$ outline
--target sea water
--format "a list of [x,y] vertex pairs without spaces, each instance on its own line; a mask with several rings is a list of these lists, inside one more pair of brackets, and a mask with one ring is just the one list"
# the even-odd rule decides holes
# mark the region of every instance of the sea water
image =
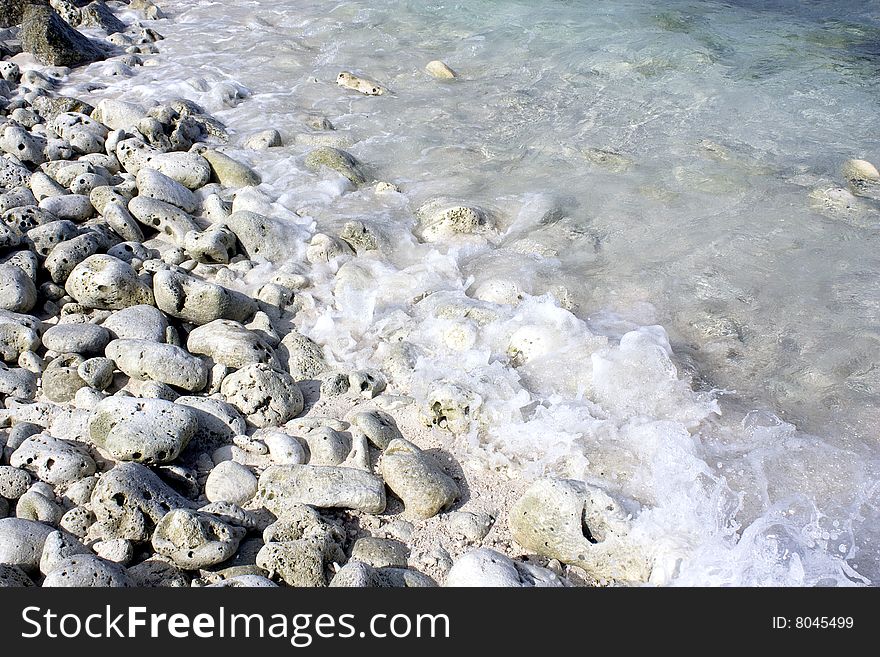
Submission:
[[[196,100],[232,128],[232,154],[254,163],[264,176],[260,190],[242,193],[235,203],[284,218],[292,227],[286,270],[310,274],[315,286],[300,296],[296,326],[321,344],[333,362],[387,369],[428,415],[440,408],[470,463],[528,477],[546,474],[583,479],[625,500],[633,513],[631,543],[654,561],[651,583],[701,585],[847,585],[880,582],[880,415],[880,212],[868,198],[840,212],[818,208],[815,195],[845,184],[839,170],[848,157],[880,161],[880,2],[700,2],[683,0],[406,2],[287,0],[164,1],[173,20],[154,24],[167,37],[135,77],[104,80],[100,63],[70,77],[68,90],[90,98],[117,97],[145,103],[180,96]],[[415,208],[438,195],[481,206],[491,213],[496,230],[483,237],[424,245],[412,236]],[[354,189],[340,178],[306,171],[303,157],[319,140],[307,123],[320,115],[334,123],[331,139],[366,163],[375,177],[398,185],[400,194]],[[381,253],[304,268],[304,246],[312,232],[335,234],[349,220],[361,220],[381,239]],[[235,148],[248,133],[279,128],[287,145],[258,154]],[[389,91],[369,98],[334,84],[341,69],[369,76]],[[455,81],[435,81],[423,67],[440,58],[460,74]],[[259,266],[248,280],[254,290],[275,271]]]

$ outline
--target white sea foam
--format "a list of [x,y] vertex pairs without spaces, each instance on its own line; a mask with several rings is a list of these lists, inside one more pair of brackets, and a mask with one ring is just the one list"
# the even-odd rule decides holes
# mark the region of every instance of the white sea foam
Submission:
[[[808,187],[833,183],[842,157],[876,155],[877,90],[854,52],[878,36],[877,21],[860,27],[715,3],[551,3],[501,2],[468,4],[166,0],[174,21],[155,24],[168,37],[136,77],[115,80],[89,94],[145,103],[181,95],[203,104],[233,128],[233,142],[251,132],[275,126],[293,145],[264,152],[230,151],[256,164],[266,183],[237,197],[236,206],[284,218],[292,225],[288,270],[310,275],[313,286],[299,295],[297,325],[341,365],[385,368],[426,414],[460,431],[460,447],[477,463],[529,477],[547,473],[586,480],[624,499],[633,519],[629,542],[655,562],[651,583],[703,585],[846,585],[880,580],[877,433],[877,249],[871,240],[877,217],[859,225],[821,217],[809,210]],[[403,193],[380,193],[306,170],[295,134],[308,133],[307,116],[326,116],[379,178],[399,184]],[[498,221],[498,232],[474,239],[422,245],[413,237],[414,209],[433,195],[453,195],[485,207]],[[303,267],[307,237],[317,231],[332,234],[353,218],[365,222],[383,244],[382,252]],[[369,99],[334,85],[341,69],[370,74],[393,92]],[[463,76],[452,84],[428,78],[421,67],[440,56]],[[81,94],[98,66],[72,76],[69,91]],[[249,274],[252,290],[278,270],[266,265]],[[785,412],[824,438],[807,435],[777,416]]]

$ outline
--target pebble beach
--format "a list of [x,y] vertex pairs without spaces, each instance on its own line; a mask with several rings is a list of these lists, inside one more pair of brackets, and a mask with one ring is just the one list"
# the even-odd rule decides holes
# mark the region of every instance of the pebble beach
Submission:
[[[503,273],[522,260],[542,267],[581,234],[560,209],[540,203],[518,210],[457,195],[409,193],[419,184],[371,162],[371,135],[355,141],[351,125],[372,131],[371,106],[403,94],[360,59],[344,70],[309,72],[310,89],[290,103],[287,123],[236,126],[225,108],[245,112],[259,90],[182,71],[180,79],[153,79],[176,64],[164,43],[180,48],[193,19],[176,22],[186,3],[11,0],[0,11],[0,444],[0,586],[253,587],[536,587],[758,584],[869,584],[877,558],[852,526],[828,528],[814,500],[797,507],[758,476],[721,469],[719,457],[762,435],[787,454],[814,448],[841,480],[866,482],[858,494],[830,498],[864,510],[875,491],[876,455],[828,447],[777,418],[749,413],[731,429],[717,389],[694,381],[652,316],[579,316],[577,280],[562,279],[529,291]],[[873,203],[880,176],[873,164],[852,153],[833,186],[802,194],[827,215],[854,217],[856,205]],[[413,64],[428,95],[462,83],[467,73],[438,57]],[[593,148],[587,158],[605,174],[626,172],[632,164],[620,153]],[[813,492],[775,452],[760,472],[791,471],[789,493]],[[491,254],[501,275],[472,264],[479,254]],[[531,212],[542,236],[520,234]],[[339,127],[338,102],[352,103]],[[746,426],[749,439],[729,437]]]

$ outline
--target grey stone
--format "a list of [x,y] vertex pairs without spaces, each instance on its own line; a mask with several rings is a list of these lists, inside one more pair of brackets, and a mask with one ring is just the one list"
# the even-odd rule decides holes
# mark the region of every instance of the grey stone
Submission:
[[246,531],[241,528],[228,525],[207,514],[187,509],[175,509],[166,514],[159,522],[152,537],[152,544],[156,552],[171,559],[177,566],[189,570],[201,568],[223,562],[233,556]]
[[496,551],[485,548],[478,548],[459,557],[454,563],[447,576],[445,586],[450,587],[508,587],[512,588],[531,587],[561,587],[567,584],[551,570],[530,564],[515,561]]
[[129,575],[137,587],[157,587],[188,588],[190,584],[189,577],[178,567],[164,560],[153,557],[127,569]]
[[39,202],[39,207],[55,216],[60,220],[69,220],[77,223],[81,223],[92,217],[95,211],[87,195],[71,194],[49,197],[45,198]]
[[457,204],[450,199],[438,198],[427,202],[417,209],[416,214],[419,224],[418,232],[421,239],[427,242],[439,241],[463,234],[480,234],[486,232],[491,224],[488,214],[480,208]]
[[346,151],[326,146],[314,149],[307,155],[304,162],[307,169],[319,173],[323,168],[328,168],[342,175],[356,186],[361,186],[367,184],[367,176],[361,163],[352,155]]
[[286,361],[288,372],[297,380],[314,379],[328,368],[327,367],[322,348],[310,339],[292,329],[282,340],[278,350],[278,357]]
[[258,363],[248,365],[228,375],[222,382],[221,391],[226,401],[234,406],[245,415],[249,423],[257,427],[276,426],[283,424],[297,415],[302,411],[304,402],[302,393],[294,380],[287,373],[276,370],[265,364]]
[[450,507],[460,497],[460,490],[455,481],[444,472],[432,457],[421,450],[412,443],[403,439],[394,439],[385,450],[380,463],[379,470],[387,485],[404,503],[407,514],[420,518],[429,518]]
[[190,332],[187,341],[187,348],[191,353],[207,356],[215,362],[220,363],[231,369],[239,369],[252,363],[266,363],[279,369],[274,350],[265,343],[258,334],[245,328],[241,323],[230,320],[219,319],[196,328]]
[[37,291],[33,280],[23,271],[18,267],[8,264],[0,264],[0,308],[14,312],[25,313],[33,308],[37,300]]
[[306,260],[312,264],[327,263],[339,257],[353,254],[354,252],[347,242],[322,233],[317,233],[312,237],[306,251]]
[[258,438],[267,446],[272,463],[281,465],[286,464],[304,464],[307,459],[305,450],[301,442],[281,429],[265,428],[254,433],[254,438]]
[[55,486],[64,486],[84,477],[94,474],[96,470],[96,463],[85,450],[72,442],[45,434],[29,436],[11,455],[10,464],[30,472],[40,480]]
[[64,560],[77,555],[90,554],[89,549],[73,535],[63,531],[54,531],[46,537],[39,562],[39,569],[42,574],[46,575],[54,570]]
[[74,536],[81,538],[86,536],[91,526],[95,521],[95,516],[91,509],[86,506],[76,506],[67,511],[62,517],[60,521],[60,527]]
[[109,397],[98,404],[88,424],[90,438],[97,446],[106,451],[116,460],[129,461],[151,464],[169,463],[175,459],[195,434],[198,426],[198,420],[192,409],[161,399],[145,399],[126,397]]
[[110,335],[108,330],[102,326],[90,323],[82,324],[60,324],[48,328],[43,335],[43,344],[46,348],[59,353],[73,353],[90,354],[101,353],[110,341]]
[[167,512],[176,508],[187,508],[191,503],[173,490],[148,468],[136,463],[120,463],[100,478],[92,494],[90,503],[97,520],[90,533],[101,539],[120,538],[136,541],[148,541],[156,525]]
[[71,484],[65,486],[61,492],[63,495],[63,499],[66,504],[83,505],[88,503],[95,485],[98,479],[98,475],[93,475],[76,480]]
[[241,322],[252,316],[257,309],[255,302],[244,294],[179,272],[164,270],[156,272],[153,278],[153,290],[157,307],[166,313],[197,325],[204,325],[216,319],[228,319]]
[[215,180],[226,187],[239,187],[256,186],[261,183],[261,176],[250,167],[218,151],[211,149],[207,149],[201,154],[211,165]]
[[235,254],[237,246],[237,239],[235,234],[224,225],[215,224],[204,231],[190,231],[184,237],[183,246],[189,256],[200,263],[213,264],[227,264]]
[[136,261],[142,262],[157,257],[158,253],[155,249],[151,249],[136,241],[130,241],[117,244],[108,250],[106,254],[132,264]]
[[46,161],[46,156],[45,152],[47,144],[46,138],[40,135],[33,134],[20,127],[9,125],[0,134],[0,149],[14,156],[21,162],[39,165]]
[[303,505],[290,505],[278,520],[267,527],[262,534],[265,544],[257,554],[256,564],[267,571],[270,576],[277,575],[290,586],[326,586],[331,564],[345,561],[342,546],[344,534],[339,527],[326,521],[313,508]]
[[185,236],[188,232],[202,230],[189,214],[175,206],[160,200],[143,196],[138,196],[129,201],[128,210],[141,223],[167,236],[178,246],[183,246]]
[[0,156],[0,188],[4,188],[9,189],[28,185],[31,177],[31,173],[26,167],[3,156]]
[[370,473],[356,469],[331,466],[293,465],[283,465],[268,467],[260,476],[258,498],[265,507],[277,515],[282,515],[291,504],[306,504],[321,508],[347,508],[374,514],[381,513],[385,508],[386,501],[384,484],[381,479]]
[[114,232],[115,232],[123,239],[128,241],[139,242],[144,241],[144,234],[137,220],[132,216],[127,207],[126,203],[114,200],[106,204],[101,212],[103,218]]
[[[57,115],[49,121],[48,128],[69,143],[71,148],[77,153],[85,155],[90,154],[103,153],[105,149],[105,142],[108,136],[107,128],[84,113],[76,112],[65,112]],[[56,180],[65,186],[69,188],[77,175],[84,173],[95,173],[88,161],[79,163],[75,166],[67,165],[63,167],[70,177],[65,181],[56,175]]]
[[86,360],[77,367],[77,374],[88,386],[97,390],[104,390],[109,387],[112,383],[115,370],[115,364],[111,359],[103,357],[94,357]]
[[131,541],[124,539],[111,539],[104,541],[100,541],[92,545],[92,548],[100,558],[122,565],[126,565],[131,562],[134,556],[134,546]]
[[129,264],[107,255],[96,254],[89,257],[75,267],[66,281],[65,289],[78,302],[90,308],[117,310],[130,306],[153,303],[153,296],[149,287],[140,280]]
[[38,390],[37,379],[36,375],[32,372],[22,368],[10,368],[0,367],[0,395],[16,399],[29,400],[33,400],[36,396]]
[[233,461],[224,461],[215,466],[209,474],[205,484],[205,494],[208,499],[213,502],[221,501],[230,502],[241,506],[245,504],[256,495],[258,484],[257,478],[247,467]]
[[44,396],[51,401],[57,403],[62,403],[71,401],[79,389],[83,388],[87,384],[78,376],[78,367],[85,359],[77,354],[62,354],[52,360],[48,365],[42,375],[42,388]]
[[33,572],[38,569],[40,559],[46,539],[54,530],[51,526],[38,522],[14,518],[2,518],[0,522],[0,564],[19,567],[26,572]]
[[369,565],[375,568],[392,567],[407,568],[409,549],[404,543],[391,539],[372,537],[362,537],[356,541],[352,549],[351,558]]
[[177,399],[176,403],[192,409],[198,419],[198,427],[195,434],[191,440],[187,452],[207,453],[214,450],[217,446],[230,443],[235,436],[244,434],[247,428],[245,419],[235,407],[221,400],[205,397],[184,396]]
[[136,379],[156,381],[192,392],[204,389],[208,381],[208,367],[202,359],[191,355],[185,350],[177,346],[144,340],[128,339],[118,339],[109,343],[106,348],[106,356],[115,362],[117,367],[127,375]]
[[551,478],[543,478],[534,482],[514,504],[510,511],[508,521],[513,539],[527,550],[582,568],[591,576],[600,579],[613,579],[631,582],[645,582],[651,574],[651,561],[648,555],[632,546],[627,539],[631,523],[629,516],[613,498],[603,491],[579,481]]
[[269,579],[261,575],[251,574],[244,574],[227,578],[208,585],[208,587],[223,588],[273,588],[278,586]]
[[313,465],[341,465],[349,455],[351,448],[349,441],[339,432],[329,427],[320,427],[303,434],[302,439],[308,447],[309,455],[308,464]]
[[436,583],[429,577],[415,570],[393,567],[377,568],[362,562],[353,559],[337,572],[330,584],[331,587],[366,588],[416,588],[435,587]]
[[227,227],[237,236],[246,256],[250,259],[260,258],[273,262],[279,262],[291,258],[291,244],[299,235],[298,229],[290,223],[249,211],[235,211],[223,221]]
[[57,525],[63,514],[63,510],[54,498],[51,492],[47,494],[35,489],[31,489],[21,496],[16,505],[16,517],[28,520],[40,521],[52,525]]
[[53,571],[48,574],[43,583],[43,587],[132,587],[136,585],[128,575],[125,568],[117,564],[102,559],[96,555],[86,554],[71,557],[60,562]]
[[361,429],[372,444],[383,451],[394,439],[404,439],[394,419],[390,414],[380,410],[369,410],[371,411],[359,412],[352,416],[351,423]]
[[209,163],[202,157],[194,153],[186,152],[159,153],[151,159],[148,165],[191,190],[199,189],[210,181],[212,171]]
[[124,23],[116,17],[103,0],[96,0],[81,8],[81,21],[79,25],[89,27],[99,27],[105,31],[108,35],[125,31],[126,27]]
[[[39,202],[45,199],[53,197],[66,195],[70,192],[43,171],[37,171],[32,174],[30,182],[30,189],[35,200],[30,205],[35,205]],[[44,208],[40,208],[44,213],[49,214],[49,211]]]
[[31,483],[31,476],[26,470],[8,465],[0,465],[0,497],[12,500],[16,500],[27,491]]
[[77,236],[79,231],[77,227],[73,222],[66,220],[56,220],[42,224],[27,231],[28,238],[33,242],[35,250],[41,256],[48,256],[55,247],[60,244]]
[[115,312],[101,325],[108,330],[114,338],[123,339],[134,339],[147,340],[155,342],[164,342],[168,325],[165,315],[154,306],[141,304],[128,307]]
[[481,512],[477,513],[461,511],[451,513],[447,516],[447,520],[450,531],[456,535],[461,537],[470,542],[479,542],[486,536],[493,526],[495,519],[492,515]]
[[10,321],[0,316],[0,358],[5,361],[16,361],[24,353],[36,350],[41,344],[40,335],[36,329],[14,321]]
[[21,588],[34,586],[34,582],[30,579],[22,569],[16,566],[0,564],[0,588]]
[[75,267],[89,257],[101,251],[105,243],[97,233],[87,232],[59,244],[53,248],[51,252],[46,258],[44,266],[55,283],[63,285]]
[[385,390],[386,386],[386,380],[383,374],[377,370],[366,369],[356,371],[350,374],[349,379],[350,388],[358,393],[364,398],[371,399],[375,397]]
[[144,167],[137,173],[137,184],[139,196],[155,199],[175,206],[186,213],[194,213],[198,205],[195,195],[188,189],[176,181],[153,169]]
[[279,147],[283,145],[280,133],[274,129],[267,129],[251,135],[243,142],[243,147],[253,150],[264,150],[275,147]]

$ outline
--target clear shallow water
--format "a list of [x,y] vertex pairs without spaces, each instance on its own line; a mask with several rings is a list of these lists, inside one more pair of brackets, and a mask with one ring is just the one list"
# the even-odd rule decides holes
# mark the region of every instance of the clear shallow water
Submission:
[[[397,376],[424,407],[441,398],[436,388],[451,381],[473,417],[460,441],[474,459],[490,467],[584,478],[630,500],[635,515],[630,547],[651,557],[656,584],[820,584],[880,581],[878,458],[880,213],[866,200],[857,212],[829,217],[811,208],[810,192],[843,185],[839,166],[851,156],[878,161],[880,14],[878,3],[552,2],[407,3],[239,1],[168,3],[174,23],[160,23],[162,54],[136,76],[92,93],[144,101],[182,95],[201,102],[242,136],[271,126],[282,130],[290,146],[250,157],[264,173],[266,201],[251,193],[237,202],[287,217],[306,232],[334,232],[353,217],[367,223],[385,243],[382,256],[318,267],[297,322],[337,360],[394,369],[405,346],[410,359]],[[314,114],[329,117],[346,147],[404,194],[380,195],[305,171],[307,119]],[[492,210],[499,228],[489,239],[446,245],[420,245],[411,235],[414,208],[436,194],[460,198]],[[514,283],[524,299],[517,307],[473,301],[475,290],[489,279]],[[374,77],[393,92],[377,98],[361,97],[334,84],[343,68]],[[438,57],[462,75],[455,83],[437,82],[423,73],[424,63]],[[290,268],[302,267],[303,242],[292,238]],[[101,64],[70,81],[82,85]],[[512,360],[525,337],[534,345]]]

